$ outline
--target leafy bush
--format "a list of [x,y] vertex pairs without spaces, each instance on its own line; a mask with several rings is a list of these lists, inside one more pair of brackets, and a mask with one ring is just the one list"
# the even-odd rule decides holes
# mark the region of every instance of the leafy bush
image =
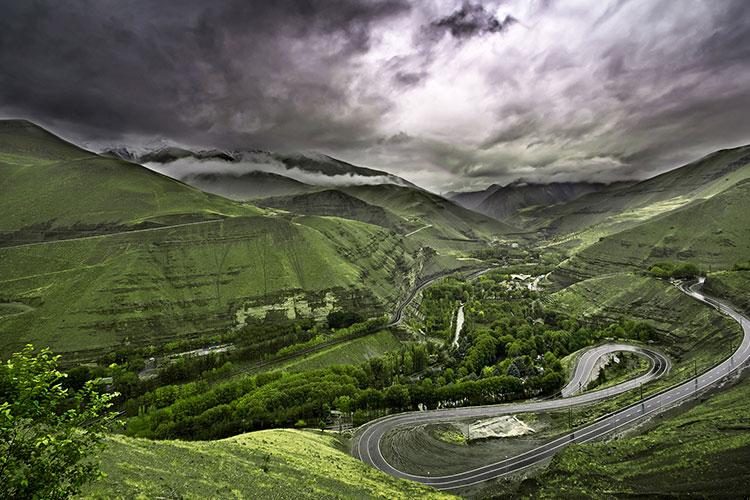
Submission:
[[66,375],[57,369],[59,356],[53,356],[47,348],[35,353],[32,345],[28,345],[20,352],[12,355],[6,363],[0,365],[0,481],[3,498],[29,498],[62,499],[78,493],[83,485],[100,476],[98,464],[93,460],[93,453],[101,444],[104,433],[116,415],[108,411],[114,395],[97,393],[94,381],[88,381],[77,391],[63,385]]
[[653,265],[649,268],[649,271],[653,276],[661,278],[689,279],[700,275],[700,269],[695,264],[691,263],[660,262]]

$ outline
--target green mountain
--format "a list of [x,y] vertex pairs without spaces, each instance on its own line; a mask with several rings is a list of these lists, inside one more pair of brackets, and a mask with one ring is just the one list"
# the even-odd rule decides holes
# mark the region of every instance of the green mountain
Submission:
[[372,205],[358,198],[337,190],[331,189],[291,196],[268,198],[256,202],[263,206],[277,208],[298,214],[334,216],[370,223],[387,228],[399,233],[408,232],[411,226],[406,221],[387,210],[379,206]]
[[0,336],[0,352],[9,353],[29,341],[71,354],[65,359],[90,359],[112,350],[217,335],[266,316],[287,318],[322,317],[334,307],[353,308],[371,316],[390,310],[423,269],[436,270],[459,266],[460,262],[443,257],[432,263],[419,250],[419,245],[381,227],[342,218],[280,214],[206,193],[132,163],[96,155],[74,146],[27,122],[3,122],[0,127],[0,172],[3,192],[0,220],[4,235],[0,256]]
[[515,228],[492,218],[464,208],[438,195],[419,189],[389,184],[354,186],[341,187],[341,190],[368,203],[382,207],[411,223],[423,228],[413,237],[437,242],[443,245],[448,245],[450,241],[467,242],[491,239],[517,231]]
[[636,226],[602,238],[574,255],[561,265],[557,275],[569,279],[576,280],[624,269],[647,269],[650,265],[663,261],[693,262],[707,270],[730,269],[736,264],[750,261],[750,220],[747,209],[750,196],[750,179],[745,179],[708,199],[695,201],[683,207],[653,218]]
[[634,184],[615,184],[604,190],[586,195],[565,204],[542,208],[523,214],[531,220],[530,227],[542,230],[550,238],[571,247],[584,247],[606,236],[638,225],[657,216],[719,194],[750,176],[750,145],[718,151],[692,163],[657,176]]
[[235,200],[240,201],[262,198],[292,195],[308,192],[319,189],[315,187],[285,176],[269,172],[257,171],[252,171],[242,174],[205,172],[201,173],[192,173],[183,178],[182,181],[201,190]]
[[13,120],[0,122],[0,183],[3,187],[0,203],[0,244],[18,243],[152,227],[168,224],[204,221],[231,216],[259,214],[256,208],[237,204],[223,198],[214,196],[150,171],[138,165],[115,159],[102,157],[66,142],[30,122]]

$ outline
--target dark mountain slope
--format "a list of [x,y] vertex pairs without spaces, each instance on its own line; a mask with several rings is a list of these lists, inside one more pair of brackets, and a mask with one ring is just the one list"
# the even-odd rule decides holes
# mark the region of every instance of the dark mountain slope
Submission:
[[492,184],[483,190],[477,191],[455,192],[450,192],[445,194],[445,197],[466,208],[474,210],[478,206],[489,196],[498,190],[502,188],[502,186],[498,184]]
[[212,172],[188,174],[183,181],[204,191],[220,195],[235,200],[251,200],[249,199],[292,195],[312,191],[318,188],[285,176],[268,172],[253,171],[235,176],[231,173],[210,173]]
[[603,238],[584,249],[562,264],[558,273],[566,281],[573,281],[624,269],[647,270],[650,265],[662,261],[692,262],[708,270],[731,269],[735,264],[750,261],[750,219],[748,215],[750,207],[750,179],[746,179],[710,198],[702,200],[653,218],[637,226]]
[[263,206],[283,209],[291,212],[308,215],[334,216],[366,222],[387,228],[397,232],[406,232],[408,226],[404,220],[382,207],[370,204],[360,199],[340,191],[332,189],[292,196],[268,198],[259,201],[259,205]]
[[539,184],[535,183],[514,183],[495,190],[487,196],[474,208],[478,211],[502,221],[514,215],[521,209],[534,206],[549,206],[572,200],[589,193],[599,191],[605,188],[606,184],[581,182],[566,182],[562,183]]

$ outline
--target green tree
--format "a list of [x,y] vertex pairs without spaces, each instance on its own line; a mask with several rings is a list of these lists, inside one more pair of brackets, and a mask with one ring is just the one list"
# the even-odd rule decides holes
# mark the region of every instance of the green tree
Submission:
[[87,381],[80,390],[75,391],[62,385],[66,375],[58,370],[58,358],[47,349],[35,353],[33,346],[28,345],[20,352],[12,355],[9,360],[0,365],[0,491],[8,498],[31,498],[60,499],[78,493],[84,484],[100,476],[99,466],[94,457],[95,451],[102,446],[103,433],[112,423],[116,414],[109,411],[114,395],[97,393],[94,381]]

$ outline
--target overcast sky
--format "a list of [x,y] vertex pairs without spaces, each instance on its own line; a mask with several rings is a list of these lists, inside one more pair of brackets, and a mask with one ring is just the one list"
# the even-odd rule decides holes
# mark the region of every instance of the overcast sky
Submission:
[[95,0],[71,2],[20,0],[0,0],[0,116],[29,118],[66,137],[95,147],[112,144],[148,145],[165,141],[199,147],[260,148],[283,152],[316,150],[365,166],[383,169],[439,192],[515,180],[611,180],[646,177],[684,163],[716,149],[750,143],[750,8],[747,0],[542,0],[486,2],[371,0],[181,1]]

